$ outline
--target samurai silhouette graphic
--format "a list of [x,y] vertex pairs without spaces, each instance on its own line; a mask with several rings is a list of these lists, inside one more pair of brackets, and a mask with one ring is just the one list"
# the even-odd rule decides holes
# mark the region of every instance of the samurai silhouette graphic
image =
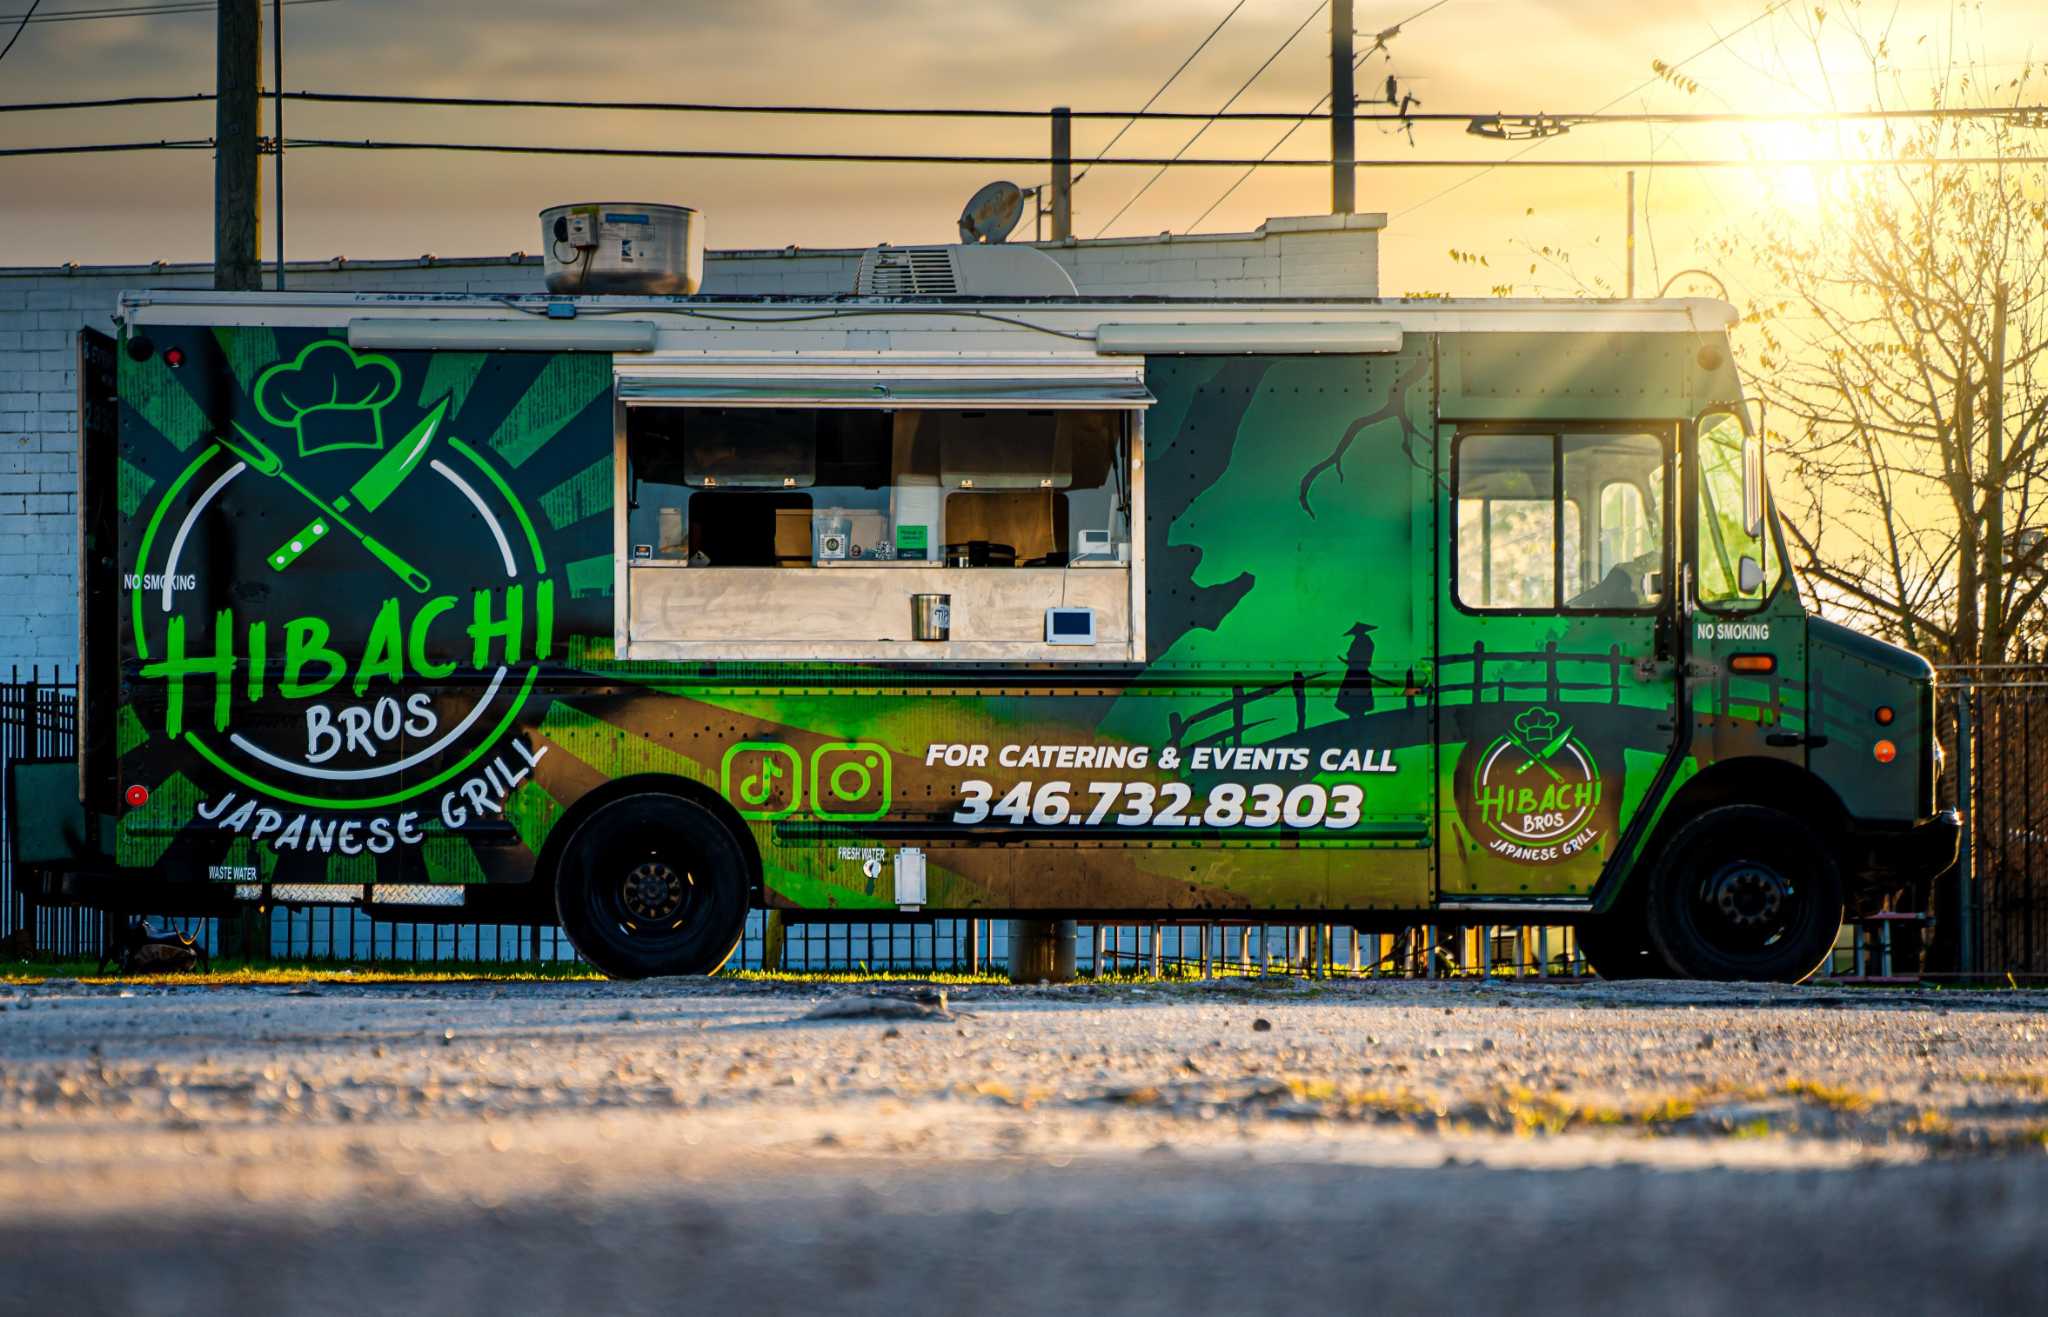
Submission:
[[1344,657],[1346,672],[1339,686],[1335,700],[1336,710],[1350,718],[1358,718],[1370,713],[1375,706],[1371,670],[1375,646],[1369,634],[1377,629],[1369,623],[1359,622],[1346,632],[1352,639]]

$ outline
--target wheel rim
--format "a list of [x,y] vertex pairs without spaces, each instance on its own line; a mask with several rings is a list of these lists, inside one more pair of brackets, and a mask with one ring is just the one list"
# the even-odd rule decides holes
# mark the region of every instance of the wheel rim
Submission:
[[1768,955],[1787,939],[1795,936],[1810,914],[1806,892],[1781,865],[1752,858],[1732,859],[1704,872],[1690,888],[1684,906],[1685,918],[1702,941],[1722,954],[1744,959]]
[[703,889],[688,867],[660,854],[650,854],[617,870],[611,881],[592,885],[602,917],[628,936],[640,939],[670,938],[689,929],[699,910]]

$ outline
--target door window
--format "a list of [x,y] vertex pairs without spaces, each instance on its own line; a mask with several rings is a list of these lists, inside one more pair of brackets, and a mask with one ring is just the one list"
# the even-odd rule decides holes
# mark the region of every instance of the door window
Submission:
[[1776,585],[1779,565],[1773,552],[1763,491],[1760,445],[1746,436],[1737,417],[1725,412],[1702,418],[1698,438],[1698,498],[1696,536],[1699,602],[1713,608],[1744,609],[1760,606]]
[[1665,594],[1665,439],[1650,433],[1479,434],[1460,437],[1455,466],[1457,601],[1468,610],[1511,612],[1550,611],[1641,612],[1659,607]]

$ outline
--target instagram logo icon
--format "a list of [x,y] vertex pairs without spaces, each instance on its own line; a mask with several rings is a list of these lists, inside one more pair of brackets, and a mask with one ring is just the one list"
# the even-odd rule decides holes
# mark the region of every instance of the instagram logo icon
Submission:
[[892,765],[888,749],[872,742],[832,742],[819,745],[813,752],[810,761],[813,812],[821,819],[845,822],[873,821],[884,817],[892,802]]

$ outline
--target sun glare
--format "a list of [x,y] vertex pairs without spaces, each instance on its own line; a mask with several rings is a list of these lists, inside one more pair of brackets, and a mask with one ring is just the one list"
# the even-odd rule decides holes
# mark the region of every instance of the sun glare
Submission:
[[1827,171],[1822,163],[1836,158],[1837,146],[1827,128],[1798,122],[1748,124],[1741,132],[1746,153],[1757,162],[1756,177],[1760,189],[1759,202],[1796,218],[1809,220],[1817,218],[1822,204],[1822,181]]

